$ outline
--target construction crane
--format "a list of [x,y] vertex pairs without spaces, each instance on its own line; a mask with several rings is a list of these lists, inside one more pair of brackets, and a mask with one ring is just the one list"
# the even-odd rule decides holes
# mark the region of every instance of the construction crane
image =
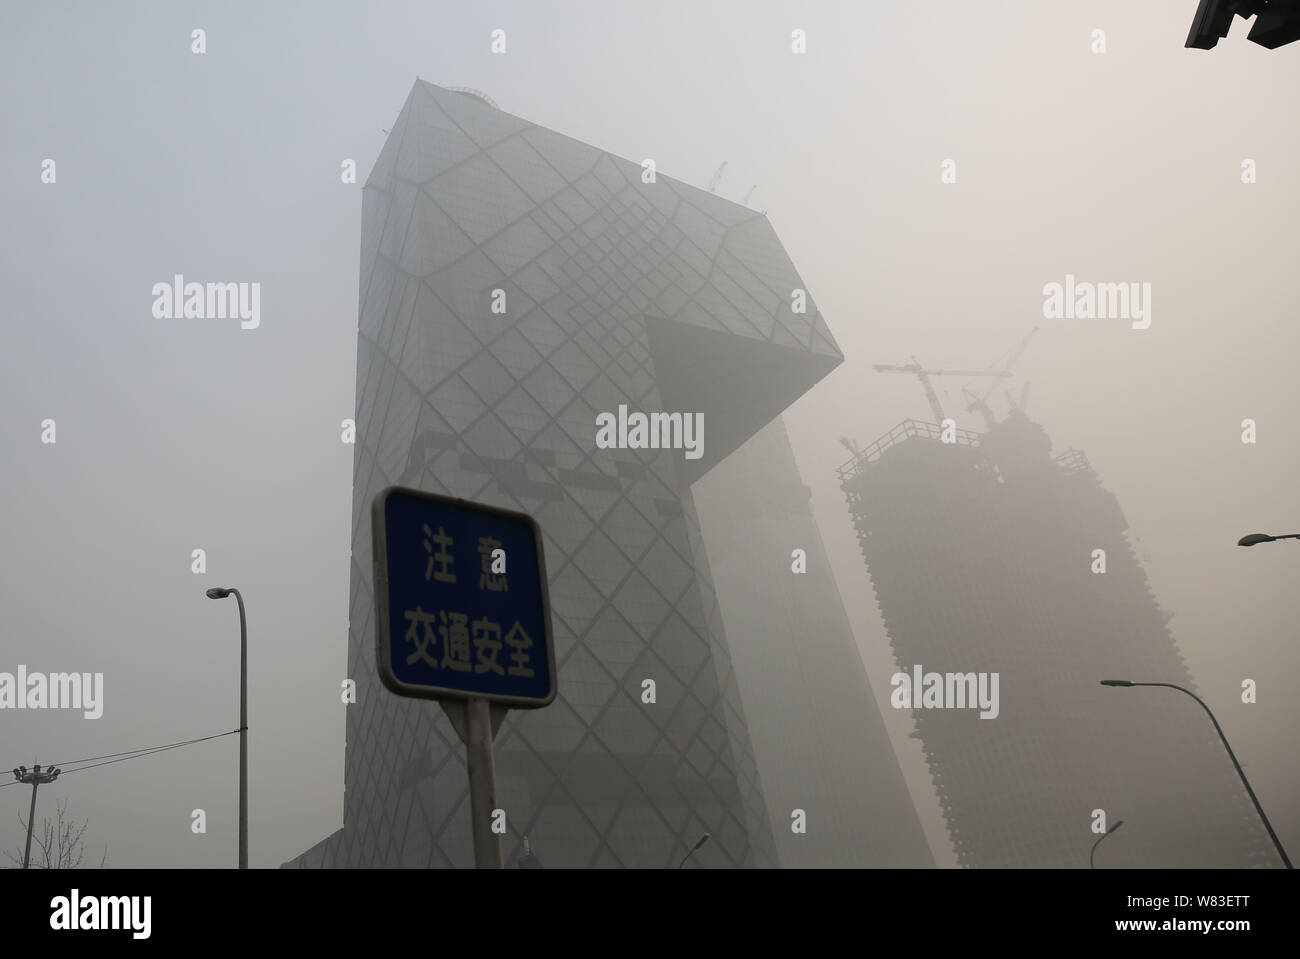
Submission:
[[741,201],[742,205],[748,206],[749,201],[756,189],[756,183],[747,192]]
[[1030,383],[1026,382],[1022,388],[1019,400],[1014,399],[1009,391],[1004,391],[1004,395],[1011,410],[1019,413],[1024,414],[1027,403],[1027,396]]
[[[971,401],[966,408],[967,413],[979,410],[990,430],[996,425],[996,420],[986,401],[997,384],[993,383],[978,397],[963,386],[963,392]],[[1035,326],[1009,353],[1000,368],[1009,373],[1015,363],[1023,353],[1039,328]],[[1024,403],[1028,388],[1027,382],[1022,390],[1020,403],[1018,404],[1007,395],[1008,402],[1013,409],[1023,410]]]
[[716,193],[716,189],[727,166],[727,161],[723,161],[712,177],[707,187],[708,192],[712,193]]
[[921,382],[934,415],[936,424],[941,424],[945,418],[938,396],[929,377],[950,375],[1004,378],[1011,376],[1010,371],[1004,370],[995,371],[983,370],[929,370],[922,368],[915,356],[912,356],[913,363],[904,365],[889,365],[877,364],[872,366],[876,372],[902,372],[915,374]]
[[996,419],[987,402],[987,393],[981,396],[977,396],[965,387],[962,387],[962,392],[970,402],[966,408],[967,412],[978,410],[985,421],[987,428],[992,429],[996,424]]

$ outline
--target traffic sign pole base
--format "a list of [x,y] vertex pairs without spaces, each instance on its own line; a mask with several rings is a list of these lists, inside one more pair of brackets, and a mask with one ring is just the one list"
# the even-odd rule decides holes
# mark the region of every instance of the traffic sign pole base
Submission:
[[494,813],[499,807],[496,790],[493,740],[507,709],[475,696],[465,701],[441,703],[466,746],[469,781],[473,843],[476,869],[499,869],[504,868],[501,835],[493,830]]

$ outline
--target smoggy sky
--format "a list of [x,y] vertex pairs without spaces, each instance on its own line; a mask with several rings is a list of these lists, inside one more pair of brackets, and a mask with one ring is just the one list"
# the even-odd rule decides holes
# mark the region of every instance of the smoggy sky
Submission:
[[[55,711],[0,711],[0,768],[79,759],[233,730],[238,720],[238,622],[235,604],[204,599],[208,585],[240,586],[250,619],[251,863],[278,866],[341,826],[353,447],[339,441],[354,404],[361,186],[340,182],[340,163],[354,158],[363,182],[415,78],[485,90],[504,110],[700,186],[727,160],[718,193],[767,212],[847,359],[789,411],[787,423],[873,687],[940,866],[955,862],[908,714],[887,707],[892,659],[835,475],[845,435],[867,444],[905,417],[931,418],[915,377],[872,372],[873,362],[987,368],[1038,325],[1011,384],[1060,449],[1080,447],[1123,508],[1155,593],[1204,696],[1219,717],[1284,845],[1300,846],[1298,617],[1300,541],[1236,548],[1245,532],[1299,532],[1295,274],[1300,43],[1270,51],[1246,41],[1241,19],[1213,52],[1183,49],[1195,0],[1073,3],[545,3],[7,4],[1,41],[0,266],[8,293],[0,365],[5,494],[0,511],[0,670],[104,672],[104,716]],[[40,792],[39,818],[64,799],[73,818],[88,819],[87,858],[117,867],[234,865],[238,743],[231,737],[69,775]],[[151,287],[180,273],[193,280],[261,282],[261,326],[243,331],[238,320],[155,319]],[[1150,329],[1116,319],[1044,319],[1042,288],[1065,279],[1152,283]],[[20,848],[29,790],[0,789],[0,848]],[[939,379],[940,400],[963,428],[980,428],[959,390],[973,381]],[[1245,678],[1258,681],[1258,703],[1239,702]],[[1257,421],[1258,443],[1241,443],[1242,419]],[[57,421],[57,444],[41,444],[43,419]],[[190,832],[193,809],[207,811],[207,834]],[[207,551],[207,574],[190,572],[195,548]],[[43,159],[57,161],[57,183],[41,183]],[[191,53],[193,29],[206,30],[207,53]],[[793,29],[806,30],[807,53],[791,52]],[[489,52],[496,28],[506,30],[507,53]],[[1257,183],[1242,184],[1242,160],[1255,160]],[[957,182],[941,183],[943,160],[955,160]]]

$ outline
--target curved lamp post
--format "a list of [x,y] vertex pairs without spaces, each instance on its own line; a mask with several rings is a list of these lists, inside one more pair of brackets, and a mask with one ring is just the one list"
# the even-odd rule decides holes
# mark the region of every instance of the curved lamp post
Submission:
[[678,869],[682,869],[689,858],[711,838],[709,833],[705,832],[697,842],[683,858],[679,864]]
[[1090,869],[1095,869],[1095,865],[1094,858],[1096,849],[1105,838],[1120,828],[1123,824],[1124,820],[1117,820],[1114,825],[1100,836],[1093,845],[1090,852]]
[[233,594],[237,601],[240,619],[241,643],[240,722],[239,831],[238,869],[248,869],[247,789],[247,635],[245,609],[241,594],[236,588],[210,588],[205,592],[209,599],[221,599]]
[[1249,782],[1214,715],[1206,703],[1189,690],[1177,685],[1167,683],[1133,682],[1125,680],[1103,680],[1100,685],[1116,687],[1148,686],[1173,688],[1188,695],[1198,702],[1209,716],[1253,804],[1286,868],[1293,868],[1291,863],[1272,827]]

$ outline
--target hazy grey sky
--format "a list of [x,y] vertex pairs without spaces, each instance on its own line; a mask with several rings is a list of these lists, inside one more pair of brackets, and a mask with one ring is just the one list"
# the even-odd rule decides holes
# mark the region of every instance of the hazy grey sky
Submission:
[[[1299,680],[1300,542],[1235,548],[1244,532],[1300,532],[1295,490],[1300,434],[1294,427],[1296,320],[1300,43],[1271,52],[1245,41],[1242,20],[1213,52],[1183,49],[1196,0],[1070,3],[706,3],[7,3],[1,45],[0,266],[8,293],[0,371],[6,497],[0,509],[0,670],[103,671],[105,714],[0,711],[0,767],[74,759],[234,729],[238,715],[238,620],[233,602],[204,599],[208,585],[239,585],[250,613],[251,863],[274,867],[341,826],[352,458],[338,428],[354,405],[361,186],[340,183],[340,162],[355,159],[362,183],[415,78],[483,89],[507,111],[701,186],[728,160],[718,193],[766,211],[848,359],[789,412],[788,425],[878,701],[887,704],[892,661],[833,469],[847,458],[838,436],[869,442],[905,417],[930,418],[915,378],[871,372],[873,362],[987,367],[1037,324],[1041,329],[1016,371],[1058,450],[1080,446],[1120,502],[1191,670],[1224,726],[1284,844],[1300,846]],[[72,816],[89,819],[89,859],[108,844],[110,866],[221,866],[234,864],[238,743],[234,737],[70,775],[42,793],[38,817],[66,798]],[[1044,320],[1042,286],[1072,273],[1082,280],[1151,282],[1151,329],[1116,320]],[[150,288],[178,273],[195,280],[261,282],[261,322],[154,319]],[[954,861],[908,715],[887,709],[884,716],[940,865]],[[19,846],[28,789],[0,789],[0,847]],[[939,382],[941,400],[970,429],[957,380]],[[1259,682],[1259,703],[1240,704],[1242,679]],[[1240,442],[1245,417],[1258,421],[1258,444]],[[57,444],[40,443],[43,419],[57,420]],[[194,548],[207,550],[207,575],[190,572]],[[208,833],[191,833],[191,810],[207,811]],[[489,53],[494,28],[507,31],[507,53]],[[791,30],[807,31],[807,54],[791,53]],[[206,30],[207,53],[191,53],[192,29]],[[1241,183],[1243,159],[1256,160],[1258,183]],[[956,161],[957,183],[940,183],[941,161]],[[43,159],[57,161],[57,183],[41,183]],[[1106,53],[1092,53],[1093,29],[1105,30]]]

